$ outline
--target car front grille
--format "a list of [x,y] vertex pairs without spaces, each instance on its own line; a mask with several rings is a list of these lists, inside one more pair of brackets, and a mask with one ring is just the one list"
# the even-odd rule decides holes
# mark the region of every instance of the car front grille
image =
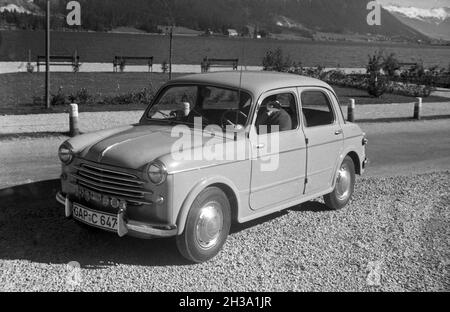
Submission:
[[88,164],[82,164],[76,167],[77,173],[72,176],[76,179],[78,185],[80,186],[102,194],[106,194],[121,197],[130,203],[137,204],[149,204],[152,203],[145,199],[146,195],[152,195],[152,191],[146,191],[143,186],[144,186],[145,182],[136,176],[128,173],[102,168],[101,167]]

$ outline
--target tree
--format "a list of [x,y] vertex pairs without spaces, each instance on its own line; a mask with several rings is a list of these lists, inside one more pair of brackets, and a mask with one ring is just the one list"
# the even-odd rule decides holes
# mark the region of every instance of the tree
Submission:
[[379,97],[385,93],[387,89],[387,82],[385,77],[381,74],[381,70],[383,66],[384,61],[383,52],[378,50],[374,55],[369,55],[369,60],[368,64],[366,68],[369,76],[368,81],[368,85],[367,90],[369,94],[375,97]]
[[384,59],[383,52],[381,51],[376,51],[374,55],[369,55],[369,59],[368,64],[366,67],[367,73],[371,75],[377,75],[381,74],[381,71],[383,67]]

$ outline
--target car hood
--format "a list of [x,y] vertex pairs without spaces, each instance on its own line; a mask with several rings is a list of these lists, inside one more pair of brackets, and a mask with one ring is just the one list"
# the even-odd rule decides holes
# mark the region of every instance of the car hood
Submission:
[[[101,138],[97,138],[96,142],[86,147],[80,153],[81,158],[91,161],[119,167],[140,170],[150,162],[164,155],[170,154],[175,142],[181,138],[177,135],[172,135],[172,127],[163,125],[134,125],[134,126],[122,129],[117,132],[107,132],[105,136]],[[211,135],[204,134],[202,131],[195,130],[191,131],[193,138],[190,149],[202,146],[207,141],[211,141]],[[223,138],[216,138],[219,142],[223,142]]]

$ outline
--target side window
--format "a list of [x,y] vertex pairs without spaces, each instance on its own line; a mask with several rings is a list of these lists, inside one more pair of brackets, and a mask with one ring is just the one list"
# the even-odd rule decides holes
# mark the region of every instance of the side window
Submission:
[[291,93],[281,93],[279,94],[272,95],[264,99],[258,112],[256,123],[257,132],[262,134],[267,132],[269,133],[278,131],[282,132],[292,130],[298,128],[298,113],[297,104],[294,95]]
[[305,124],[306,127],[311,127],[329,125],[333,124],[335,120],[332,107],[328,97],[324,92],[320,91],[303,91],[301,95],[302,107],[302,111]]

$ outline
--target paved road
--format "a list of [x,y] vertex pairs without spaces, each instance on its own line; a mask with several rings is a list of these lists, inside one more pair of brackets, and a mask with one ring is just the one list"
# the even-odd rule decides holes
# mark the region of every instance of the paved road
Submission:
[[387,176],[411,174],[445,170],[450,170],[450,120],[440,120],[438,121],[432,121],[389,123],[382,123],[362,124],[361,126],[367,134],[369,139],[368,154],[371,162],[366,174],[373,176]]
[[[362,129],[367,133],[369,140],[368,154],[371,162],[366,175],[377,176],[387,176],[445,170],[450,170],[450,122],[446,120],[431,121],[387,123],[373,123],[361,124]],[[0,141],[0,189],[12,186],[34,182],[55,179],[59,176],[60,166],[56,153],[58,146],[67,138],[62,137],[32,138],[25,138]]]

